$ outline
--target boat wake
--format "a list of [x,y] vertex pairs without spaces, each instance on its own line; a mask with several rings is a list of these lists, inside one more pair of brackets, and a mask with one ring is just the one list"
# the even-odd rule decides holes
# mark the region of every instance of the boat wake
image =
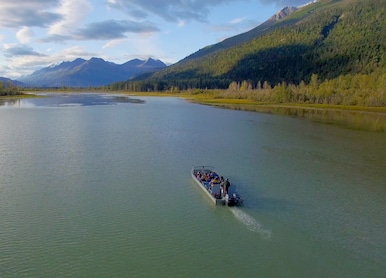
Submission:
[[249,230],[259,233],[262,238],[267,239],[271,238],[272,234],[271,230],[266,228],[259,222],[256,219],[249,215],[247,213],[236,207],[229,208],[237,219],[245,225],[246,225]]

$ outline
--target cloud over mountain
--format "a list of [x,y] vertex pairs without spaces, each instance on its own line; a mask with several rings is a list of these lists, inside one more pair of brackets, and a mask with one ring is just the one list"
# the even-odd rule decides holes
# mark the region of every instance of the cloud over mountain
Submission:
[[91,53],[92,56],[82,56],[87,59],[96,56],[118,62],[122,62],[134,58],[157,57],[169,63],[174,63],[200,48],[255,26],[272,15],[271,11],[262,19],[255,16],[261,12],[261,2],[270,9],[276,5],[293,5],[304,4],[308,0],[278,0],[274,1],[260,0],[255,1],[247,0],[111,0],[94,1],[90,0],[0,0],[0,75],[15,78],[21,75],[30,73],[36,69],[27,66],[43,67],[53,62],[59,62],[73,59],[76,55],[62,56],[75,48],[81,49],[85,53]]

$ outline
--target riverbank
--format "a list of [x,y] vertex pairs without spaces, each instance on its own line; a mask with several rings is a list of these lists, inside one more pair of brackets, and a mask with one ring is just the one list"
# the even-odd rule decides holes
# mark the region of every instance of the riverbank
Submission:
[[[376,132],[386,132],[386,107],[374,107],[352,106],[320,104],[298,103],[278,103],[258,102],[250,99],[230,98],[218,97],[221,92],[213,91],[186,91],[182,92],[138,92],[134,93],[130,92],[123,93],[129,97],[136,96],[173,97],[183,98],[191,102],[228,109],[258,112],[261,113],[270,113],[289,116],[306,118],[312,121],[341,126],[346,128],[371,131]],[[28,91],[20,95],[0,97],[0,100],[9,100],[21,98],[42,97],[35,94],[40,92],[32,92]],[[52,93],[78,93],[82,91],[68,90],[52,91]],[[100,91],[94,91],[100,93],[117,93],[121,94],[123,92]],[[87,92],[93,92],[87,89]]]
[[43,97],[43,96],[35,94],[36,93],[20,93],[22,94],[12,95],[0,95],[0,99],[13,99],[30,98],[36,98]]
[[257,102],[251,99],[223,98],[217,96],[216,92],[209,93],[194,93],[190,92],[172,93],[143,93],[129,93],[126,95],[137,96],[175,97],[183,98],[189,101],[204,105],[208,105],[228,109],[248,111],[263,113],[270,113],[298,117],[303,117],[312,121],[341,126],[345,128],[379,132],[386,132],[386,107],[374,107],[352,106],[320,104],[298,103],[279,103]]
[[341,126],[345,128],[371,131],[378,132],[386,132],[386,112],[380,108],[354,107],[343,107],[302,104],[292,104],[218,104],[212,105],[218,107],[237,110],[250,111],[264,113],[270,113],[289,116],[306,118],[312,121]]
[[295,117],[302,117],[310,120],[316,122],[340,126],[345,128],[379,132],[386,132],[386,107],[373,107],[351,106],[336,105],[316,104],[294,103],[270,103],[258,102],[248,99],[226,98],[218,98],[215,94],[187,93],[153,93],[136,93],[127,95],[146,96],[163,96],[184,98],[192,102],[228,109],[248,111],[263,113],[270,113]]

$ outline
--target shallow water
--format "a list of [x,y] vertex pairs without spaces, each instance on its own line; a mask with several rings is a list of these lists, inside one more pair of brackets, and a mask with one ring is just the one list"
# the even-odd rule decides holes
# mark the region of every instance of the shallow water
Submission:
[[[386,134],[351,130],[312,122],[305,119],[249,112],[220,109],[188,103],[181,99],[169,98],[138,97],[146,102],[140,104],[118,100],[104,95],[84,94],[28,100],[20,100],[17,105],[0,105],[0,277],[167,277],[231,276],[252,277],[384,277],[386,270],[386,240],[384,236],[386,224],[386,173]],[[246,200],[242,208],[215,207],[191,179],[190,170],[194,165],[215,165],[218,172],[231,180]]]
[[298,107],[292,106],[287,107],[278,105],[224,105],[221,107],[237,110],[251,111],[265,113],[271,113],[290,116],[301,117],[320,123],[336,125],[344,128],[377,132],[386,132],[386,113],[355,110],[326,109],[326,108],[309,107],[301,106]]

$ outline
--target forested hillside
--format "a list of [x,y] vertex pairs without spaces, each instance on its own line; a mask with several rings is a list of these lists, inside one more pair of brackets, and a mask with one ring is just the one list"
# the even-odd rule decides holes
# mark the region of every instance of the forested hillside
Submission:
[[[309,84],[312,76],[318,81],[318,86],[326,82],[332,82],[348,75],[355,79],[360,75],[358,87],[374,80],[378,83],[385,82],[386,64],[386,0],[322,0],[314,4],[306,6],[294,12],[271,26],[270,31],[237,46],[217,51],[195,58],[185,59],[174,65],[150,75],[143,76],[138,80],[113,84],[113,89],[122,89],[134,91],[158,91],[176,89],[180,90],[196,88],[226,89],[232,84],[247,81],[250,89],[258,87],[265,84],[272,88],[276,86],[292,84],[297,86]],[[377,94],[384,98],[384,91]]]

